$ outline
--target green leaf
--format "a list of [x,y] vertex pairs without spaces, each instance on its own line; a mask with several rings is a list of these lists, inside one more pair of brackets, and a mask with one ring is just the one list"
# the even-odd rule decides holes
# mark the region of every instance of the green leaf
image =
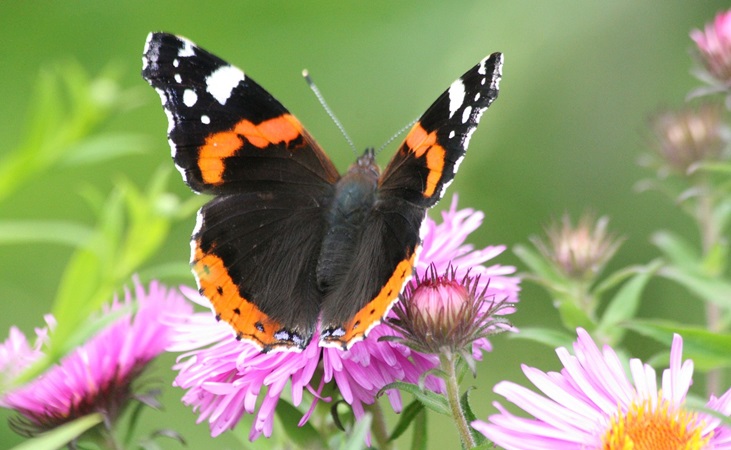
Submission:
[[[468,424],[470,424],[477,419],[470,405],[469,398],[469,392],[475,387],[469,387],[463,394],[460,398],[460,405],[463,412],[466,420]],[[474,440],[476,445],[478,445],[486,441],[485,436],[478,432],[470,426],[469,430]]]
[[95,135],[81,141],[72,147],[63,161],[64,166],[75,166],[104,163],[116,158],[131,155],[144,153],[146,150],[152,147],[151,139],[145,135],[126,133],[106,133],[108,134]]
[[583,309],[576,304],[576,298],[572,295],[568,293],[554,293],[554,303],[560,315],[564,327],[569,330],[575,330],[578,326],[587,329],[593,329],[597,326],[595,323]]
[[117,284],[110,274],[115,262],[115,249],[123,228],[123,211],[122,207],[123,193],[117,189],[106,202],[95,230],[87,245],[75,252],[64,272],[52,311],[58,322],[53,334],[49,351],[55,357],[62,355],[59,349],[68,347],[65,342],[85,320],[105,302],[110,301]]
[[714,162],[708,161],[710,162],[704,162],[696,163],[696,168],[699,170],[705,170],[711,172],[715,172],[723,174],[731,174],[731,165],[727,162]]
[[417,386],[413,384],[397,381],[384,386],[379,392],[379,395],[389,389],[398,389],[404,392],[410,393],[426,407],[438,413],[445,415],[451,415],[451,410],[445,397],[432,391],[426,390],[422,390]]
[[352,412],[352,408],[343,400],[338,400],[331,405],[330,411],[331,417],[336,428],[342,431],[346,431],[347,427],[341,418],[340,407],[342,405],[348,409],[346,410],[350,413],[348,419],[352,421],[353,417]]
[[415,400],[405,407],[399,416],[399,420],[389,438],[389,443],[399,438],[408,428],[414,421],[418,415],[422,414],[424,410],[424,405],[420,402]]
[[155,279],[169,279],[182,280],[188,283],[191,283],[193,279],[191,273],[190,264],[187,262],[179,261],[177,262],[172,262],[156,265],[137,271],[138,276],[143,282]]
[[627,279],[641,271],[646,270],[646,266],[630,266],[632,267],[627,267],[612,273],[599,282],[592,290],[592,294],[598,298],[606,292],[619,285]]
[[0,245],[5,244],[48,243],[67,245],[75,247],[80,247],[87,244],[92,234],[92,230],[87,226],[71,222],[57,221],[42,221],[26,220],[10,221],[6,220],[0,222]]
[[727,241],[724,239],[719,242],[715,242],[711,245],[703,259],[702,266],[702,273],[707,275],[710,277],[720,277],[726,270],[728,259],[728,251],[729,249]]
[[101,414],[95,413],[77,419],[57,427],[50,431],[28,440],[12,448],[12,450],[55,450],[63,447],[71,441],[96,425],[101,423],[103,419]]
[[428,417],[425,410],[422,409],[415,417],[412,438],[411,450],[427,450],[427,421]]
[[705,301],[715,304],[727,310],[731,310],[731,284],[721,280],[687,272],[677,267],[664,267],[658,271],[659,275],[668,279],[672,280],[685,287]]
[[538,327],[521,327],[519,333],[510,333],[508,336],[512,339],[523,339],[537,342],[545,345],[553,349],[554,348],[563,347],[570,348],[575,338],[574,336],[562,331],[558,331],[550,329]]
[[682,237],[674,233],[667,231],[658,231],[651,237],[651,242],[661,250],[665,256],[677,266],[682,267],[688,270],[698,271],[701,264],[701,258],[696,248],[689,243]]
[[300,448],[323,448],[327,445],[318,432],[309,421],[301,426],[296,426],[302,417],[302,413],[290,403],[281,398],[275,410],[276,415],[280,421],[284,430],[291,442]]
[[[719,234],[725,234],[726,227],[727,227],[731,218],[731,200],[727,196],[720,200],[713,212],[713,222],[717,230],[719,230]],[[725,243],[728,241],[724,241]]]
[[67,63],[51,69],[45,69],[40,72],[32,102],[28,128],[19,146],[5,153],[5,157],[0,157],[0,202],[35,176],[51,169],[67,156],[72,149],[79,146],[93,131],[113,113],[120,111],[125,104],[130,106],[129,99],[135,97],[127,92],[122,92],[115,79],[107,74],[92,78],[77,63]]
[[631,322],[627,326],[635,331],[665,344],[670,344],[674,333],[680,334],[683,339],[683,354],[685,358],[689,358],[693,360],[696,368],[702,372],[721,367],[731,367],[731,334],[727,333],[712,332],[702,327],[692,326],[668,321],[650,320],[636,320]]
[[623,322],[632,318],[636,315],[638,309],[641,301],[641,295],[649,280],[651,279],[662,264],[660,261],[655,261],[624,284],[609,303],[600,321],[597,331],[598,335],[610,337],[612,345],[620,342],[626,330],[620,326]]
[[565,279],[556,270],[552,264],[547,261],[540,253],[524,245],[518,244],[513,249],[514,254],[526,265],[527,265],[532,273],[544,282],[549,285],[553,284],[560,285],[565,284]]

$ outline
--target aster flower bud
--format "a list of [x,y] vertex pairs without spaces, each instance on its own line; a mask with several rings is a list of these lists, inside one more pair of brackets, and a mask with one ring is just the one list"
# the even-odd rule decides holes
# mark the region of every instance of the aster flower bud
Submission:
[[696,164],[720,159],[725,146],[723,134],[722,108],[720,104],[712,103],[705,103],[695,107],[690,107],[676,111],[667,111],[656,116],[652,121],[652,127],[658,141],[656,148],[666,167],[673,171],[683,175],[688,173]]
[[450,265],[442,275],[438,274],[435,266],[431,264],[421,279],[417,273],[416,280],[407,286],[400,301],[393,310],[395,317],[390,320],[390,325],[403,335],[398,341],[420,352],[432,354],[442,354],[446,352],[460,354],[471,359],[467,351],[471,344],[492,334],[507,330],[510,324],[500,315],[512,311],[513,305],[501,299],[485,295],[486,289],[479,290],[479,277],[471,277],[468,272],[460,281],[456,276],[456,269]]
[[718,14],[713,22],[707,24],[703,30],[694,30],[689,34],[695,42],[703,63],[709,74],[719,81],[726,85],[731,84],[731,11],[726,11]]
[[551,261],[564,275],[571,279],[582,280],[592,279],[599,274],[621,244],[621,240],[606,232],[609,220],[606,216],[595,220],[591,214],[585,214],[580,219],[576,227],[574,227],[568,215],[564,215],[560,224],[554,223],[546,229],[548,243],[534,237],[530,239],[547,260]]

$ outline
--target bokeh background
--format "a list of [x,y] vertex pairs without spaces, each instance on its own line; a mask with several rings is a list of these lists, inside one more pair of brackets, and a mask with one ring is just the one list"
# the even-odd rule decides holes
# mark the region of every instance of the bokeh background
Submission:
[[[3,2],[0,6],[0,155],[20,144],[39,71],[72,60],[94,75],[113,62],[121,69],[123,87],[138,87],[145,104],[106,123],[104,129],[149,135],[149,143],[134,154],[104,165],[55,168],[0,204],[0,219],[55,219],[94,223],[94,215],[78,194],[88,184],[106,193],[121,176],[142,187],[161,165],[171,164],[165,135],[166,121],[155,92],[140,78],[142,48],[148,31],[163,30],[181,34],[244,69],[298,116],[343,171],[354,155],[299,75],[307,67],[359,148],[378,146],[418,115],[461,73],[491,51],[504,51],[506,60],[499,99],[485,115],[448,196],[458,192],[460,205],[486,211],[484,226],[471,239],[476,246],[525,243],[549,221],[567,211],[575,219],[586,208],[611,217],[611,229],[627,238],[608,270],[651,260],[659,254],[647,241],[652,231],[668,227],[693,236],[694,229],[673,204],[656,192],[637,193],[633,186],[651,173],[637,165],[638,158],[651,144],[646,120],[661,108],[681,105],[687,92],[699,83],[688,73],[691,66],[689,30],[703,26],[730,2],[637,2],[630,0],[608,2],[388,1],[297,2],[278,0],[190,2],[137,0],[122,2]],[[14,323],[27,333],[41,325],[73,249],[57,245],[4,244],[0,246],[0,339]],[[495,349],[481,364],[472,403],[480,418],[493,412],[491,387],[505,377],[524,382],[518,367],[522,361],[546,369],[557,368],[554,354],[537,344],[500,337],[494,339]],[[701,321],[701,306],[674,285],[653,281],[649,287],[639,315]],[[193,449],[211,444],[206,425],[194,426],[195,414],[179,404],[180,390],[166,389],[165,412],[147,412],[143,420],[149,429],[165,427],[181,431]],[[557,326],[558,317],[544,291],[526,282],[514,321],[517,326]],[[178,223],[152,264],[187,260],[193,219]],[[430,430],[431,448],[451,448],[458,440],[451,423],[432,415]],[[646,356],[658,347],[630,333],[627,344],[633,355]],[[0,410],[0,449],[21,441],[7,428],[8,413]],[[158,361],[152,374],[166,386],[172,381],[171,357]],[[183,199],[192,195],[174,173],[168,188]],[[217,448],[240,448],[239,439],[227,434],[212,442]],[[521,266],[510,250],[498,262]],[[169,284],[192,283],[192,277],[165,279]],[[249,427],[239,426],[233,433],[245,440]],[[380,155],[385,165],[395,144]]]

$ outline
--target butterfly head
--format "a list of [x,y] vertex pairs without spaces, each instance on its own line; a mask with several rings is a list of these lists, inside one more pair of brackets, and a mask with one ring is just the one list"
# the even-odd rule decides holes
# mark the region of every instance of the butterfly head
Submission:
[[380,169],[376,161],[374,148],[367,148],[364,152],[362,156],[358,157],[355,163],[351,165],[348,171],[349,174],[358,174],[373,177],[377,180],[380,175]]

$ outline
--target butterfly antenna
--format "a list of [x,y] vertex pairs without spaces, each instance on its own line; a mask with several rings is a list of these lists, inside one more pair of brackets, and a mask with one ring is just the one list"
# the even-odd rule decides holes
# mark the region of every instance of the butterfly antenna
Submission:
[[320,103],[342,134],[357,157],[358,152],[353,142],[343,126],[336,116],[334,114],[330,108],[316,85],[309,75],[309,73],[306,69],[302,71],[302,75]]
[[399,130],[392,136],[381,146],[378,149],[375,153],[377,155],[386,147],[391,143],[399,136],[412,127],[418,120],[419,119],[414,119],[409,123]]

